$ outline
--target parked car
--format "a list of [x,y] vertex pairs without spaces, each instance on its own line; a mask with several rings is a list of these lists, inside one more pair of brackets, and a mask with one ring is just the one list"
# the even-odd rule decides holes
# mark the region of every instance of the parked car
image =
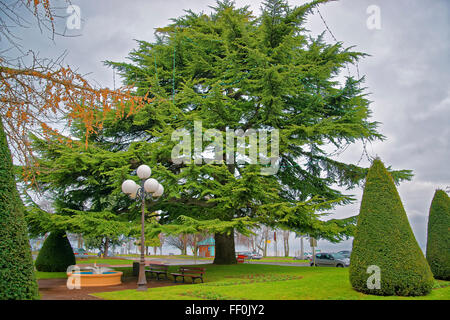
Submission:
[[246,260],[247,259],[254,259],[258,260],[262,258],[262,255],[259,254],[255,252],[251,252],[248,251],[244,252],[236,252],[236,257],[239,256],[244,256]]
[[347,250],[344,250],[337,252],[347,258],[350,258],[351,253],[352,252]]
[[251,259],[254,259],[259,260],[263,258],[263,256],[261,254],[254,252],[252,253],[251,254]]
[[86,250],[82,248],[77,248],[73,250],[74,254],[76,258],[88,258],[88,255]]
[[[318,253],[315,257],[315,266],[339,267],[348,267],[350,264],[350,259],[345,257],[342,255],[338,253]],[[310,260],[310,265],[314,267],[314,261],[311,257]]]
[[303,258],[301,255],[297,256],[294,257],[294,260],[307,260],[311,258],[312,256],[312,254],[308,252],[306,252],[303,254]]

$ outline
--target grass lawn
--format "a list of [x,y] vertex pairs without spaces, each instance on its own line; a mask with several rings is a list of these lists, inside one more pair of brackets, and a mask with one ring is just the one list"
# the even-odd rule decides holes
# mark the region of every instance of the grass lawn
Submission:
[[259,260],[251,260],[257,262],[257,261],[264,262],[291,263],[307,263],[310,261],[306,260],[294,260],[293,257],[264,257]]
[[35,275],[37,280],[44,279],[50,279],[63,278],[67,278],[67,276],[65,272],[45,272],[35,271]]
[[[436,281],[436,287],[429,295],[422,297],[401,297],[391,296],[387,297],[367,295],[355,291],[351,288],[348,278],[348,268],[304,267],[242,264],[229,266],[203,265],[207,268],[205,284],[190,284],[177,286],[154,288],[146,292],[139,292],[132,290],[98,293],[93,295],[106,299],[121,300],[224,300],[232,299],[237,300],[338,300],[371,299],[379,300],[386,299],[393,299],[397,300],[406,299],[420,300],[437,299],[450,300],[450,281]],[[170,272],[177,267],[170,267]]]
[[132,266],[133,260],[123,259],[101,258],[89,258],[87,259],[76,259],[77,264],[91,264],[95,263],[99,264],[118,265],[125,265],[127,264]]

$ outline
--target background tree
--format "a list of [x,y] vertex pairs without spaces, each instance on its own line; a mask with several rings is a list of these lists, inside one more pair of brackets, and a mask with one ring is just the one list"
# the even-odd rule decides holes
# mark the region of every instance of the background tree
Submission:
[[187,255],[187,246],[188,242],[187,239],[187,235],[181,235],[181,234],[177,236],[172,236],[166,237],[166,244],[170,246],[174,247],[180,250],[180,254],[183,255]]
[[[58,226],[54,224],[46,225],[48,219],[48,212],[43,211],[31,202],[27,212],[27,220],[32,233],[43,233],[55,228],[79,233],[91,238],[102,238],[102,251],[107,257],[110,241],[118,241],[122,235],[128,236],[132,223],[139,225],[140,209],[138,204],[123,194],[120,189],[121,182],[129,178],[137,179],[129,175],[132,163],[137,161],[132,150],[125,152],[112,152],[99,147],[88,138],[88,147],[83,143],[85,135],[83,124],[72,125],[72,136],[80,139],[73,141],[71,146],[60,142],[63,136],[47,140],[32,136],[33,149],[39,156],[35,160],[41,170],[36,179],[39,188],[53,203],[53,213],[51,221],[58,219],[67,222]],[[27,183],[28,190],[33,190],[33,184]]]
[[445,280],[450,280],[450,235],[449,231],[450,221],[450,198],[444,190],[436,190],[435,194],[432,201],[429,213],[427,239],[426,257],[435,278]]
[[[158,235],[159,239],[160,247],[159,245],[160,253],[161,256],[163,253],[163,245],[165,244],[166,240],[166,238],[164,234],[161,233]],[[156,255],[156,250],[155,253]]]
[[290,230],[282,230],[283,246],[284,251],[284,255],[285,257],[289,257],[289,244]]
[[207,234],[190,234],[188,235],[187,236],[187,244],[189,248],[190,246],[191,251],[194,256],[198,256],[198,242],[199,242],[211,237],[213,235]]
[[[392,178],[380,160],[376,158],[373,162],[366,179],[357,226],[354,238],[349,272],[351,285],[356,290],[364,293],[378,295],[392,295],[411,296],[428,294],[432,289],[434,281],[430,268],[414,236],[400,198]],[[380,272],[380,286],[369,287],[368,279],[371,275],[370,266],[376,266]]]

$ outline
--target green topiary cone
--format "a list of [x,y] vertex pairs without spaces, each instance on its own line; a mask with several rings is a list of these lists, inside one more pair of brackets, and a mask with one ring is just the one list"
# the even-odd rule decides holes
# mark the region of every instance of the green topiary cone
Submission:
[[450,234],[449,230],[450,224],[450,197],[442,190],[436,190],[434,197],[432,201],[429,213],[426,257],[435,278],[445,280],[450,280]]
[[[366,180],[354,240],[349,273],[351,285],[356,290],[364,293],[378,295],[396,295],[405,296],[426,295],[431,291],[434,281],[430,268],[414,236],[398,193],[392,178],[380,160],[376,159],[369,170]],[[368,278],[373,274],[368,272],[368,267],[374,265],[380,268],[380,288],[368,288]]]
[[23,205],[17,190],[14,176],[12,160],[2,123],[0,117],[0,300],[9,300],[14,299],[18,300],[33,299],[39,298],[37,283],[35,279],[33,263],[29,241],[27,226],[24,218]]
[[50,272],[65,272],[70,265],[75,265],[76,261],[73,250],[67,237],[65,231],[55,231],[50,234],[44,242],[35,263],[37,271]]

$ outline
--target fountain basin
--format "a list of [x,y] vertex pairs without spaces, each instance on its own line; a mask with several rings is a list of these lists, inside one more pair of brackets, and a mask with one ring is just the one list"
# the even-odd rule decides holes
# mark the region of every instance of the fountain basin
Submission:
[[123,272],[117,271],[106,271],[102,273],[97,273],[90,271],[76,271],[72,272],[67,272],[68,279],[73,281],[74,284],[78,284],[82,287],[93,287],[106,286],[121,285],[121,277],[123,274]]

